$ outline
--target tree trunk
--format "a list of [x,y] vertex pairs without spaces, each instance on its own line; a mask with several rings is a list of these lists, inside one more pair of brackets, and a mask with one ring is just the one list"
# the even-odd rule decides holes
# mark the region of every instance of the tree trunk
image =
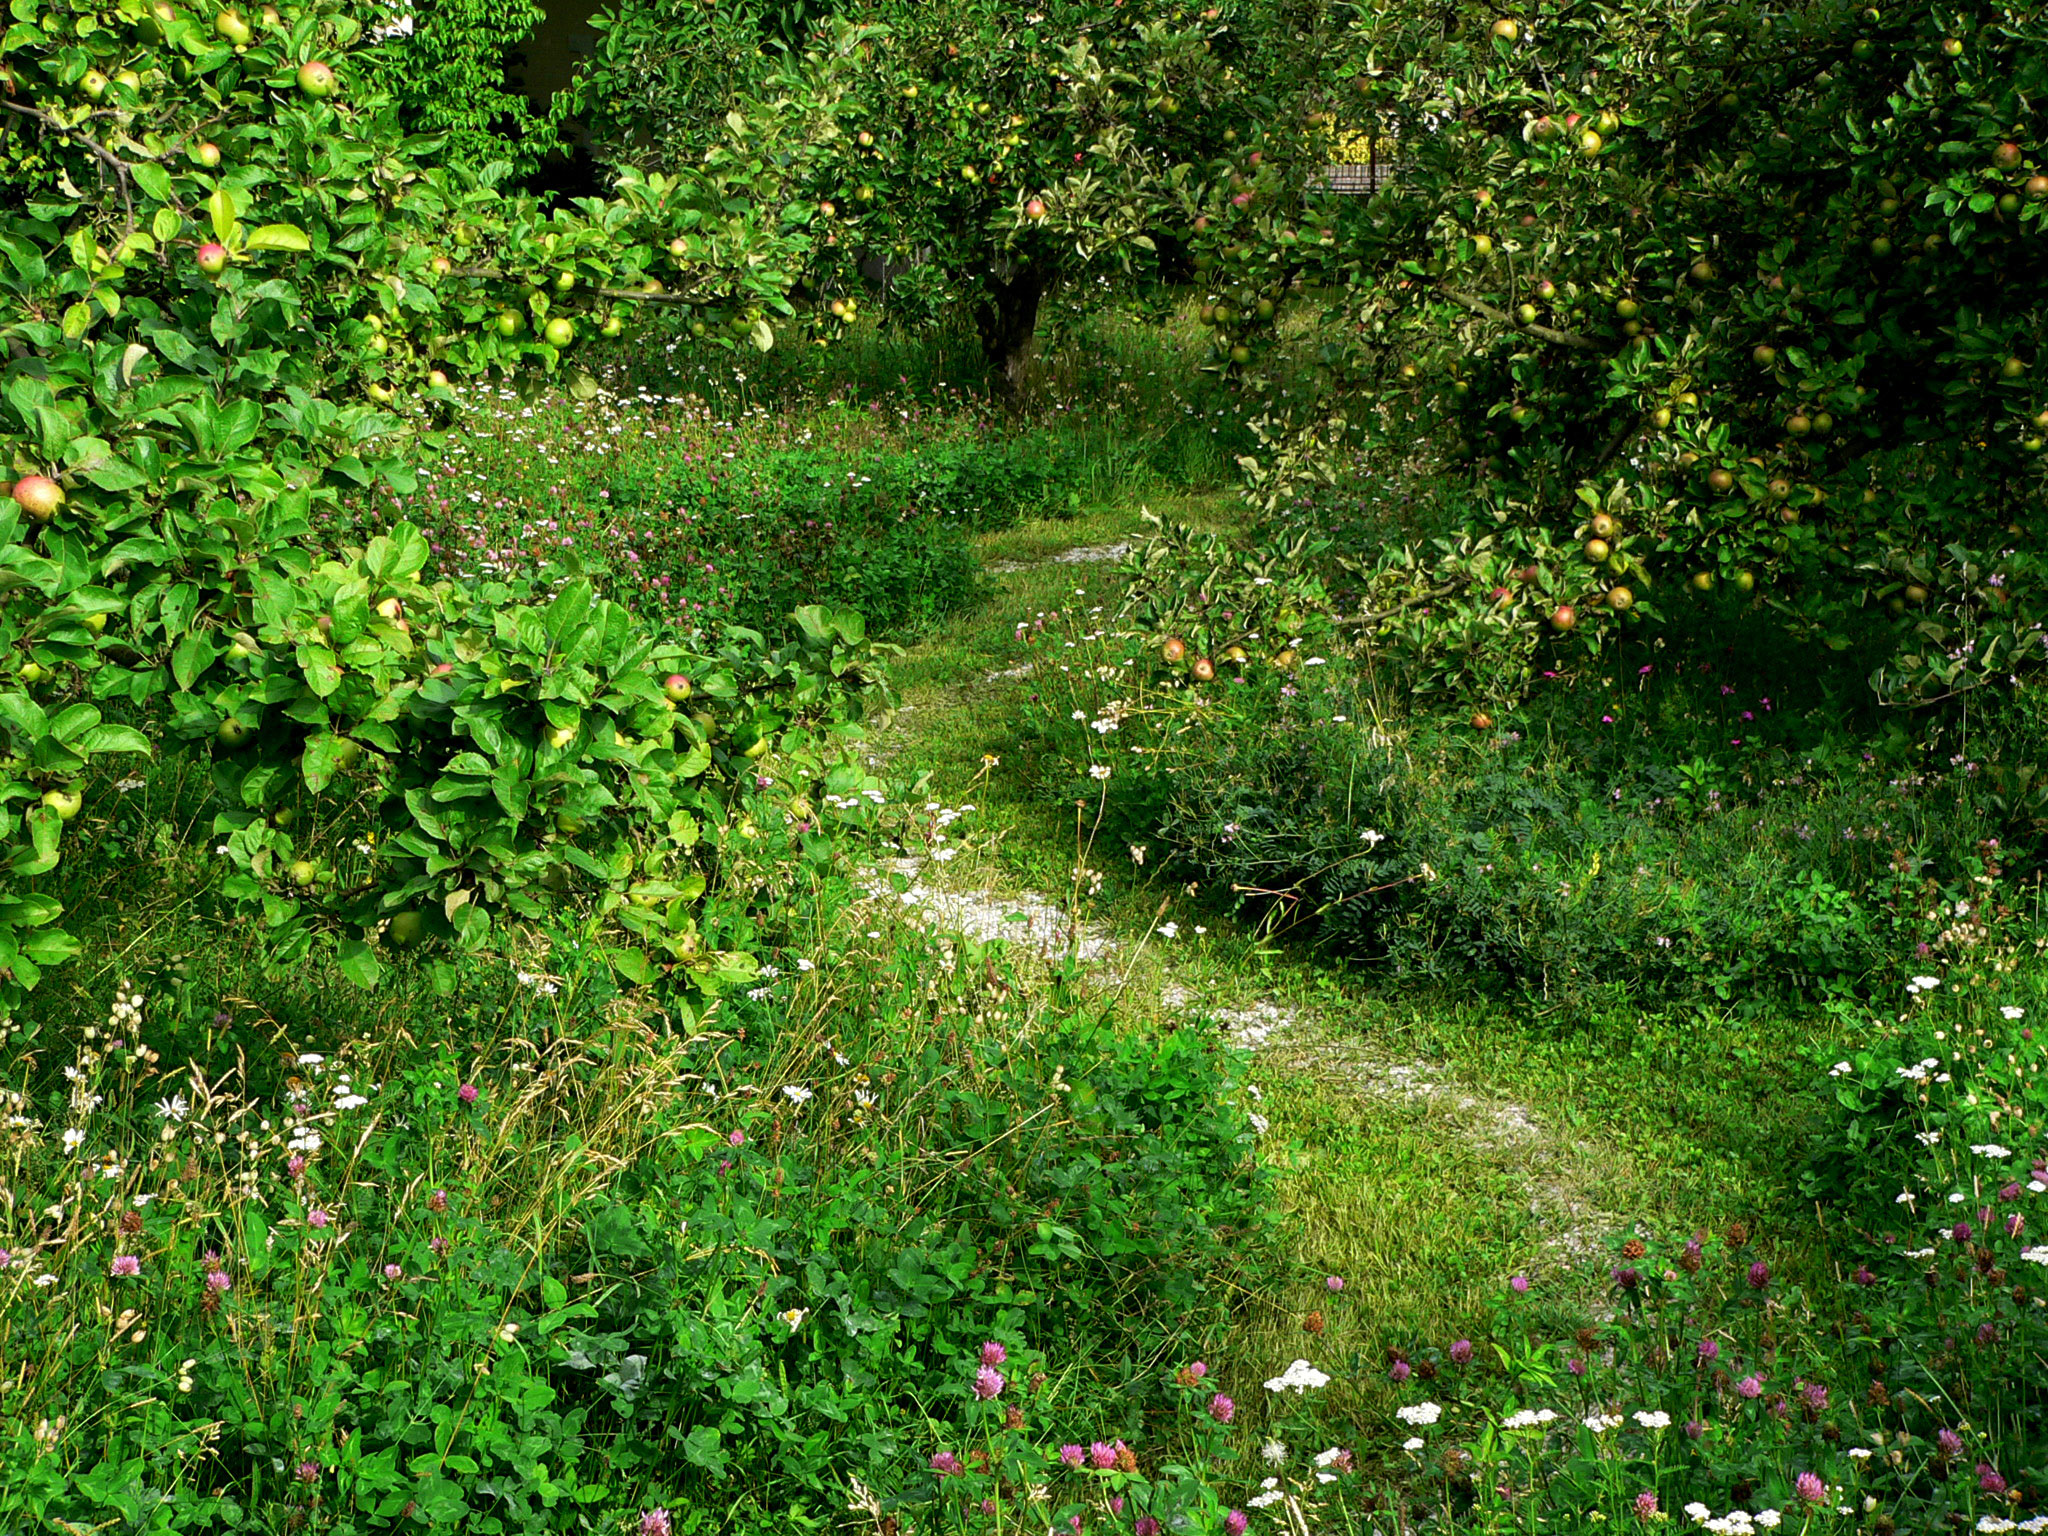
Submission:
[[1012,404],[1019,400],[1023,391],[1025,367],[1030,356],[1041,301],[1049,287],[1048,274],[1037,266],[1015,266],[1004,262],[990,273],[973,317],[997,393]]

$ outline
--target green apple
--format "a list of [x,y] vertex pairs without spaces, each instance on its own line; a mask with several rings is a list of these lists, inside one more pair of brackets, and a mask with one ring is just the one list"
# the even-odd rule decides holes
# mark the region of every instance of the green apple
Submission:
[[385,935],[388,941],[396,948],[408,948],[415,944],[424,936],[425,926],[423,917],[417,911],[404,911],[393,916],[388,922]]
[[515,310],[507,309],[500,312],[495,322],[496,329],[501,336],[509,338],[519,335],[525,326],[524,316]]
[[240,46],[248,44],[253,36],[252,29],[240,14],[231,10],[224,10],[217,13],[214,19],[214,31],[231,45]]
[[231,717],[222,721],[217,728],[215,735],[217,745],[229,751],[238,749],[246,743],[251,733],[248,727],[238,720]]
[[558,316],[547,320],[542,334],[546,342],[557,349],[565,349],[576,341],[576,329],[573,322],[565,317]]
[[56,812],[60,820],[68,822],[76,817],[82,807],[82,795],[75,789],[53,789],[42,795],[42,804]]
[[312,60],[302,65],[297,73],[296,82],[302,93],[311,98],[324,99],[334,94],[338,84],[334,71],[328,64],[320,60]]
[[300,859],[289,865],[288,875],[293,883],[301,887],[312,885],[317,875],[317,867],[310,860]]

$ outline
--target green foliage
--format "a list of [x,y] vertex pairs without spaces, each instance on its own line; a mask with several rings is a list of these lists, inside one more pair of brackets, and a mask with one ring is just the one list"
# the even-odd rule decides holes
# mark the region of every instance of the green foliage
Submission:
[[506,90],[505,55],[530,39],[545,13],[533,0],[436,0],[435,4],[406,12],[399,31],[373,36],[376,46],[365,51],[366,74],[376,87],[391,94],[410,133],[445,137],[439,157],[480,174],[493,165],[515,182],[535,173],[555,147],[555,134],[522,94]]
[[[1874,621],[1892,636],[1872,681],[1887,700],[1943,700],[2039,662],[2040,535],[2026,513],[2039,498],[2047,417],[2037,375],[2048,190],[2029,108],[2048,54],[2034,13],[2010,7],[1638,6],[1626,16],[1570,2],[1527,8],[1466,5],[1446,14],[1358,8],[1346,43],[1347,119],[1400,146],[1402,176],[1380,195],[1261,214],[1212,204],[1196,251],[1213,258],[1211,298],[1225,309],[1274,298],[1297,251],[1287,220],[1323,218],[1336,236],[1309,253],[1310,276],[1335,288],[1327,390],[1280,412],[1257,468],[1279,500],[1348,451],[1469,480],[1477,508],[1449,548],[1415,547],[1370,560],[1361,605],[1388,651],[1420,653],[1420,685],[1504,697],[1520,691],[1527,654],[1563,608],[1572,646],[1588,648],[1684,612],[1699,585],[1760,584],[1774,616],[1802,637],[1851,646]],[[1219,350],[1242,338],[1219,314]]]
[[[1047,1422],[1140,1421],[1163,1399],[1149,1362],[1191,1349],[1265,1259],[1264,1180],[1251,1158],[1235,1062],[1192,1035],[1144,1038],[1084,1009],[1045,1009],[1016,989],[997,951],[946,954],[875,912],[838,922],[864,898],[828,877],[803,911],[829,929],[810,961],[738,998],[694,1040],[621,1027],[603,969],[559,945],[561,1001],[492,999],[494,977],[472,967],[443,1040],[297,1040],[282,1069],[236,1061],[225,1039],[185,1060],[136,1045],[205,1001],[177,984],[119,995],[105,1034],[81,1043],[62,1077],[40,1049],[12,1053],[6,1145],[18,1196],[72,1212],[68,1238],[43,1231],[26,1204],[0,1220],[0,1339],[31,1368],[12,1385],[0,1506],[21,1519],[100,1520],[146,1504],[159,1529],[283,1529],[308,1511],[362,1530],[403,1530],[425,1513],[515,1531],[577,1530],[655,1506],[722,1506],[717,1530],[839,1508],[853,1475],[892,1505],[923,1486],[925,1426],[968,1418],[974,1400],[952,1380],[988,1339],[1012,1351],[1009,1398]],[[66,1319],[103,1301],[117,1326],[76,1329]],[[1056,1347],[1081,1351],[1049,1380],[1031,1369]],[[173,1480],[149,1470],[204,1440]]]
[[[1291,112],[1303,61],[1314,56],[1295,33],[1318,22],[1283,3],[1231,6],[1229,16],[1166,5],[1060,0],[1023,16],[998,0],[866,0],[832,15],[833,49],[857,53],[861,65],[834,111],[835,129],[804,167],[803,184],[829,231],[810,273],[820,311],[842,324],[858,313],[856,262],[877,255],[898,263],[889,298],[891,314],[920,322],[959,302],[970,309],[1001,388],[1020,387],[1013,365],[1030,344],[1044,297],[1082,272],[1122,275],[1155,270],[1161,226],[1190,216],[1210,187],[1236,173],[1221,157],[1254,115]],[[615,163],[643,167],[693,162],[702,154],[702,130],[763,66],[762,28],[753,6],[628,2],[609,20],[598,56],[578,87],[582,108],[605,126],[600,138]]]
[[1044,747],[1039,778],[1050,799],[1094,803],[1108,832],[1136,842],[1156,838],[1206,882],[1214,897],[1272,927],[1405,979],[1504,987],[1578,1010],[1609,994],[1647,1004],[1709,1000],[1752,1006],[1783,996],[1865,995],[1923,956],[1967,945],[1953,914],[2020,904],[2000,840],[2011,832],[1973,757],[1935,768],[1936,746],[1869,754],[1837,730],[1832,696],[1856,686],[1788,668],[1768,648],[1746,656],[1713,629],[1606,677],[1539,679],[1537,696],[1511,720],[1480,714],[1457,732],[1399,720],[1390,695],[1313,610],[1320,588],[1286,563],[1304,542],[1239,553],[1192,572],[1161,554],[1176,541],[1189,556],[1230,547],[1180,531],[1132,559],[1132,605],[1141,627],[1087,638],[1041,668],[1028,722]]
[[[867,686],[858,620],[820,612],[793,646],[769,652],[756,636],[704,646],[712,708],[671,737],[659,682],[683,654],[588,590],[463,592],[425,576],[428,546],[408,525],[335,558],[315,534],[344,486],[410,488],[412,440],[446,418],[445,374],[527,366],[551,371],[621,303],[644,301],[660,233],[683,223],[662,259],[696,301],[726,304],[757,347],[774,339],[764,314],[782,308],[808,221],[756,203],[779,153],[802,137],[802,114],[776,105],[731,117],[732,151],[715,166],[621,182],[619,200],[551,212],[420,160],[393,104],[358,77],[359,22],[339,9],[194,20],[171,3],[134,3],[110,18],[60,7],[10,30],[15,116],[60,173],[51,191],[0,218],[0,282],[12,345],[0,431],[18,479],[1,515],[0,712],[8,737],[0,809],[16,882],[48,874],[77,801],[69,785],[94,758],[211,736],[223,759],[216,823],[238,867],[227,892],[278,931],[284,958],[302,956],[314,930],[335,931],[352,974],[373,977],[369,923],[382,914],[399,944],[440,928],[478,944],[503,914],[534,915],[536,884],[598,882],[630,941],[594,932],[642,980],[673,959],[696,984],[739,973],[694,946],[689,873],[665,865],[733,809],[722,797],[689,807],[685,787],[722,763],[709,733],[724,729],[741,755],[784,732],[815,775],[844,743],[809,733],[850,720],[846,700]],[[368,818],[393,857],[360,888],[301,878],[298,843],[264,812],[289,797],[323,825],[345,805]],[[1,914],[11,999],[69,950],[50,898],[14,888]],[[557,820],[622,806],[617,832],[587,850],[556,842]]]

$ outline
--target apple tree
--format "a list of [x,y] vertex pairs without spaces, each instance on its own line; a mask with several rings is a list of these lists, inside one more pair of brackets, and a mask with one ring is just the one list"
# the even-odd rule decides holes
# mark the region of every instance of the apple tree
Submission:
[[562,588],[464,587],[434,576],[425,540],[403,523],[344,545],[325,532],[350,489],[411,486],[413,456],[457,407],[456,380],[555,375],[587,388],[575,355],[650,303],[718,304],[763,332],[807,258],[808,221],[757,197],[805,117],[779,104],[731,112],[720,154],[671,175],[625,176],[614,199],[549,211],[430,161],[359,67],[362,26],[345,6],[316,2],[258,16],[161,0],[17,6],[0,114],[42,172],[0,215],[0,436],[12,485],[0,508],[0,1005],[73,949],[37,877],[56,865],[94,760],[188,749],[210,755],[225,897],[265,925],[282,960],[331,941],[358,980],[375,978],[379,951],[435,934],[474,945],[573,896],[624,973],[707,991],[752,969],[744,937],[699,930],[702,897],[734,826],[752,827],[765,756],[785,753],[789,783],[859,785],[836,735],[871,682],[857,620],[812,612],[783,647],[741,630],[714,644],[662,634],[579,583]]
[[[836,7],[811,33],[856,60],[835,109],[836,130],[807,164],[802,182],[824,225],[808,283],[830,324],[858,313],[859,261],[878,257],[893,264],[892,313],[914,323],[955,302],[970,310],[999,387],[1012,384],[1048,293],[1082,275],[1156,274],[1164,235],[1178,255],[1178,232],[1213,175],[1243,193],[1246,156],[1256,165],[1268,120],[1295,121],[1303,94],[1326,89],[1300,65],[1316,51],[1303,43],[1326,28],[1324,8],[1279,0],[1237,0],[1205,9],[1158,0],[1057,0],[1027,8],[991,0],[856,0]],[[622,0],[583,93],[614,126],[606,142],[615,160],[645,168],[695,162],[708,108],[745,72],[754,33],[745,6],[684,7],[701,46],[654,48],[647,18],[673,10],[649,0]]]
[[2048,86],[2048,24],[2035,10],[1994,0],[1954,5],[1593,4],[1544,0],[1531,6],[1351,7],[1336,121],[1398,146],[1402,175],[1372,198],[1305,200],[1287,218],[1249,219],[1213,203],[1197,246],[1213,256],[1211,300],[1222,307],[1288,258],[1281,242],[1319,220],[1312,278],[1335,292],[1326,392],[1257,472],[1290,454],[1300,477],[1345,451],[1402,473],[1449,478],[1476,509],[1442,548],[1351,553],[1368,595],[1352,622],[1448,688],[1513,690],[1539,644],[1595,644],[1610,627],[1654,621],[1685,601],[1767,603],[1800,633],[1838,646],[1869,622],[1894,624],[1899,646],[1874,681],[1888,701],[1944,699],[2044,659],[2039,517],[2047,436],[2048,151],[2037,106]]

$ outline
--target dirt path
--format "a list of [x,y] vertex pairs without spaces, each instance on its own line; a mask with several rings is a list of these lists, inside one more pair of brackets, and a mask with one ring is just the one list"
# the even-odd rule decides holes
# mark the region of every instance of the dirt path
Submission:
[[[1102,992],[1115,993],[1132,1017],[1178,1028],[1194,1022],[1251,1053],[1260,1070],[1293,1083],[1361,1135],[1394,1112],[1429,1136],[1450,1138],[1485,1165],[1489,1180],[1512,1187],[1528,1239],[1561,1259],[1577,1258],[1611,1222],[1596,1195],[1605,1175],[1597,1150],[1510,1093],[1464,1080],[1447,1063],[1398,1055],[1357,1027],[1341,995],[1327,989],[1308,997],[1300,976],[1242,964],[1244,943],[1199,946],[1162,935],[1132,902],[1092,902],[1083,891],[1037,888],[995,845],[1021,836],[1051,847],[1061,835],[1052,810],[1019,793],[974,799],[999,800],[980,829],[983,847],[960,858],[898,860],[890,870],[902,882],[877,880],[873,893],[914,913],[924,926],[985,942],[1000,937],[1034,969],[1077,957],[1082,975]],[[1035,552],[1037,559],[989,558],[983,568],[999,594],[969,632],[944,633],[907,654],[902,671],[915,680],[902,704],[874,730],[875,758],[958,780],[967,770],[966,742],[986,742],[982,762],[992,768],[1013,746],[1002,734],[1031,685],[1035,665],[1002,641],[1055,601],[1114,602],[1114,563],[1131,548],[1127,539]],[[1042,888],[1052,859],[1036,860]]]

